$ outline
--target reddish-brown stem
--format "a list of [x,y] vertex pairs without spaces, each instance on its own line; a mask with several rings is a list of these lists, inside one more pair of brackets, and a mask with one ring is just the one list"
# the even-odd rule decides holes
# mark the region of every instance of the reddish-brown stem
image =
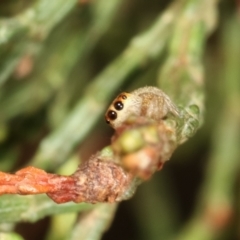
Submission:
[[[98,153],[94,155],[88,160],[81,164],[76,171],[76,172],[69,176],[64,176],[47,173],[40,169],[33,167],[27,167],[20,170],[13,174],[0,172],[0,194],[17,194],[24,195],[45,193],[57,203],[63,203],[71,201],[78,203],[81,202],[93,203],[102,202],[115,202],[124,200],[132,196],[137,186],[137,181],[133,180],[140,177],[143,181],[149,178],[158,170],[163,166],[164,162],[168,160],[176,147],[175,134],[174,128],[172,129],[163,121],[156,123],[144,118],[137,118],[132,125],[127,124],[118,129],[113,137],[111,146],[113,153],[111,156]],[[137,139],[142,139],[138,144]],[[131,143],[126,145],[126,141]]]
[[74,184],[74,178],[70,176],[61,176],[54,174],[50,174],[40,169],[31,166],[22,169],[18,171],[14,174],[5,173],[0,171],[0,194],[16,194],[25,195],[34,194],[49,193],[60,192],[58,191],[64,192],[64,191],[68,192]]

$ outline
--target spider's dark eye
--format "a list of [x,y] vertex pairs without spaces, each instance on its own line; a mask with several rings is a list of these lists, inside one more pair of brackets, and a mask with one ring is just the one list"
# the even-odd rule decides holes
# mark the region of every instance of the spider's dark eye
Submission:
[[127,100],[127,97],[124,93],[123,95],[122,93],[121,98],[125,100],[126,98]]
[[114,108],[117,110],[122,110],[124,106],[122,102],[118,101],[114,103]]
[[115,111],[109,110],[111,111],[108,111],[107,115],[110,120],[115,120],[117,117],[117,113]]

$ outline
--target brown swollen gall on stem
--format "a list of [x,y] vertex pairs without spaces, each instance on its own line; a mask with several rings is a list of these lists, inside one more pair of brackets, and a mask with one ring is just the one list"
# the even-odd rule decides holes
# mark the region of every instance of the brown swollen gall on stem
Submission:
[[[77,203],[82,202],[94,203],[101,202],[109,202],[111,203],[123,200],[125,192],[129,190],[133,178],[132,174],[124,170],[120,165],[113,162],[98,154],[96,154],[87,161],[80,165],[77,171],[71,176],[74,180],[74,187],[73,185],[70,190],[71,194],[69,195],[74,196],[71,200]],[[54,201],[59,203],[62,202],[62,191],[50,193],[47,195],[52,198]]]

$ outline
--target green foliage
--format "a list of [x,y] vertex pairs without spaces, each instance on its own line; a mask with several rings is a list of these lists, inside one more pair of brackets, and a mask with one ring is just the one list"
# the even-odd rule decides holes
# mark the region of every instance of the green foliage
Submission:
[[[121,228],[121,236],[111,235],[111,230],[103,239],[182,239],[233,239],[239,237],[239,185],[236,189],[239,171],[240,117],[240,66],[240,23],[239,6],[233,1],[223,1],[218,5],[218,0],[181,0],[156,2],[111,0],[111,1],[40,0],[32,1],[0,1],[0,171],[13,171],[25,165],[33,165],[49,171],[57,172],[70,161],[72,156],[77,156],[80,147],[81,155],[85,156],[87,151],[92,154],[108,144],[110,138],[103,120],[103,114],[109,103],[116,93],[136,87],[148,85],[157,85],[167,93],[181,109],[183,117],[178,123],[178,140],[180,144],[193,136],[201,125],[201,131],[177,151],[171,162],[166,164],[161,173],[140,188],[133,200],[129,201],[128,206],[134,217],[135,226],[130,229],[134,236],[127,236],[128,227]],[[0,196],[0,239],[19,240],[23,238],[15,233],[14,225],[20,222],[35,222],[47,216],[52,218],[48,234],[37,239],[74,239],[92,240],[101,239],[115,213],[116,205],[56,204],[45,196],[6,196]],[[66,226],[62,237],[54,233],[60,226],[57,214],[74,213],[69,219],[77,220],[75,226]],[[75,215],[84,211],[83,216],[78,219]],[[195,190],[190,189],[193,181]]]

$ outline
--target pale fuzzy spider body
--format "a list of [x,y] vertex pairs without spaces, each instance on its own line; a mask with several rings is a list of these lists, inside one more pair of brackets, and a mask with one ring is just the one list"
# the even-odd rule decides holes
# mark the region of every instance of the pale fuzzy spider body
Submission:
[[106,122],[111,125],[114,129],[118,128],[127,120],[132,116],[138,116],[147,117],[152,119],[158,121],[164,118],[169,114],[171,114],[175,116],[179,116],[179,111],[177,107],[173,103],[169,97],[161,90],[155,87],[148,86],[146,87],[140,88],[130,93],[124,92],[118,95],[118,97],[114,99],[112,103],[108,109],[105,115]]

